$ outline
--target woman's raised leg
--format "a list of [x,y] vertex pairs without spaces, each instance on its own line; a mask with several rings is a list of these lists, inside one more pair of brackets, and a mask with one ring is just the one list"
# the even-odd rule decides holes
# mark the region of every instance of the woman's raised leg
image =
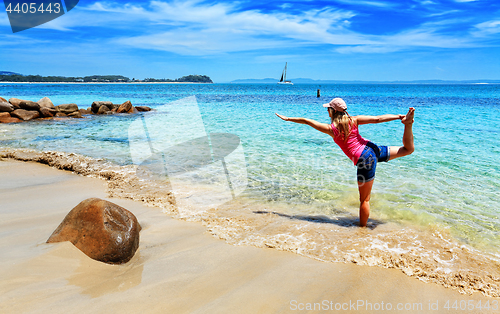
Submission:
[[360,226],[362,227],[366,227],[370,212],[370,207],[369,200],[370,202],[371,191],[373,186],[374,180],[372,180],[368,182],[359,182],[358,180],[358,187],[360,198],[360,208],[359,212],[360,220]]
[[415,108],[411,107],[408,112],[406,116],[402,120],[402,122],[405,126],[403,137],[402,142],[403,140],[403,146],[399,147],[395,146],[390,147],[390,160],[412,154],[414,150],[414,139],[413,134],[412,127],[414,120],[414,116]]

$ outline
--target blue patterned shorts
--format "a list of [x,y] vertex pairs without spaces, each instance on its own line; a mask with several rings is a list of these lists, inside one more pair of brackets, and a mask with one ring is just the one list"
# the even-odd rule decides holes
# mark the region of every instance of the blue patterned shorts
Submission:
[[363,183],[371,181],[375,178],[375,174],[377,162],[385,162],[389,161],[390,157],[390,151],[388,146],[379,146],[372,142],[368,142],[361,155],[356,165],[357,167],[357,181]]

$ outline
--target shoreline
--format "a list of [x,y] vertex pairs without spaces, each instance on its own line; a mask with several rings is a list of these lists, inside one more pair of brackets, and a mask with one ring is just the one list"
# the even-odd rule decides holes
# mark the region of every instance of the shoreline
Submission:
[[8,85],[15,84],[52,84],[56,85],[65,84],[84,85],[91,84],[114,84],[112,85],[121,84],[125,84],[129,85],[138,84],[214,84],[216,83],[212,83],[190,82],[0,82],[0,84],[4,84]]
[[80,176],[103,179],[108,187],[106,192],[109,197],[129,199],[140,202],[145,206],[155,208],[171,218],[199,223],[214,237],[236,246],[247,246],[289,252],[323,262],[356,264],[362,266],[376,266],[388,269],[396,269],[406,276],[415,278],[425,282],[434,283],[466,293],[480,292],[489,297],[499,297],[498,278],[499,263],[498,256],[475,250],[463,243],[459,243],[437,230],[421,230],[392,223],[376,222],[373,228],[353,228],[356,217],[335,217],[299,215],[286,215],[286,208],[259,204],[252,204],[244,199],[230,201],[226,204],[215,209],[202,210],[176,207],[176,197],[181,199],[197,193],[191,185],[184,186],[182,194],[172,193],[169,187],[157,182],[144,181],[136,175],[136,166],[118,166],[101,159],[95,159],[71,153],[51,152],[42,152],[26,149],[13,149],[3,148],[0,152],[0,159],[33,162],[45,164],[57,169],[70,171]]
[[[1,183],[0,187],[1,229],[0,244],[5,258],[1,259],[0,307],[8,313],[44,311],[61,312],[81,308],[100,313],[115,311],[138,312],[269,313],[290,312],[321,304],[326,300],[333,306],[361,302],[366,305],[354,308],[363,314],[374,311],[366,307],[368,303],[378,306],[391,304],[394,310],[398,304],[420,304],[421,308],[404,312],[415,313],[426,311],[437,303],[441,311],[447,302],[474,300],[474,304],[497,300],[480,294],[464,295],[435,283],[426,283],[407,276],[398,270],[341,263],[323,262],[288,252],[249,246],[233,246],[210,235],[200,223],[172,219],[157,208],[148,207],[141,202],[119,198],[112,198],[105,192],[106,182],[100,179],[86,177],[37,163],[1,159],[0,163]],[[122,265],[107,265],[90,259],[69,243],[45,244],[46,240],[67,213],[82,200],[89,197],[99,197],[123,206],[135,214],[143,228],[139,250],[129,263]]]

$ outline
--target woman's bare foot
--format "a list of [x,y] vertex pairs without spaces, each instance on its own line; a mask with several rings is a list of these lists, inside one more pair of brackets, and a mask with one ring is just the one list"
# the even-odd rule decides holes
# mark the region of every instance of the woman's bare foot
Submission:
[[403,124],[410,124],[414,122],[414,116],[415,108],[411,107],[410,106],[408,113],[406,115],[401,121]]

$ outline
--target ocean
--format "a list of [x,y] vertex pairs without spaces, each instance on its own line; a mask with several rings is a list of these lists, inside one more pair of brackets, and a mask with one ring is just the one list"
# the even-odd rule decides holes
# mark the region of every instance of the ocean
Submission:
[[[176,218],[202,222],[210,233],[234,245],[250,245],[289,251],[328,262],[345,262],[399,269],[424,281],[435,282],[466,292],[478,291],[491,296],[500,296],[500,221],[498,201],[500,186],[500,86],[493,84],[298,84],[291,86],[268,84],[0,84],[0,97],[34,100],[49,97],[54,104],[75,103],[81,108],[89,108],[93,101],[104,100],[119,104],[129,100],[136,106],[145,105],[157,110],[133,115],[86,116],[82,119],[40,120],[16,124],[0,124],[0,154],[18,159],[39,161],[87,175],[104,177],[110,180],[110,195],[142,200]],[[415,151],[412,155],[379,164],[372,193],[369,228],[357,228],[359,204],[355,168],[330,137],[307,126],[282,121],[274,113],[295,117],[302,116],[329,124],[328,112],[320,105],[340,96],[347,102],[349,115],[405,114],[410,106],[416,108],[414,127]],[[380,145],[401,146],[404,126],[398,120],[386,123],[360,126],[362,136]],[[321,97],[316,97],[317,88],[321,90]]]

